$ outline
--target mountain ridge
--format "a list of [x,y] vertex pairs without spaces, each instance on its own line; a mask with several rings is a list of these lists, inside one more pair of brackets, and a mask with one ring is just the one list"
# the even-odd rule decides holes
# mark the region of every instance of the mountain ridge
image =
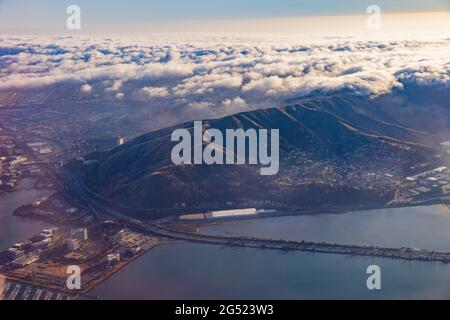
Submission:
[[[214,128],[223,132],[227,129],[280,129],[280,173],[273,177],[263,177],[259,175],[259,167],[252,165],[172,165],[169,154],[175,143],[169,140],[173,130],[181,128],[192,130],[193,122],[188,122],[145,134],[111,151],[91,155],[87,158],[98,160],[95,165],[82,169],[83,180],[92,190],[126,205],[146,209],[171,209],[183,206],[192,210],[202,210],[219,208],[230,202],[235,206],[261,206],[265,203],[265,207],[299,207],[332,204],[385,203],[390,199],[399,180],[403,178],[409,167],[428,158],[431,149],[417,142],[405,142],[391,136],[396,130],[385,130],[387,123],[376,129],[387,134],[382,136],[374,134],[373,121],[367,130],[356,128],[350,123],[321,106],[322,102],[309,102],[301,104],[244,112],[217,119],[203,120],[205,127]],[[376,172],[376,178],[365,174]]]

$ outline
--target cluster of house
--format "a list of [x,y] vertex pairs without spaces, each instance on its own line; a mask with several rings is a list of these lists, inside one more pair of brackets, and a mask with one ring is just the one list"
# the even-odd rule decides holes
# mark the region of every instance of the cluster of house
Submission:
[[407,197],[419,197],[423,195],[447,195],[450,191],[450,171],[447,167],[443,166],[430,171],[425,172],[412,176],[406,178],[407,186],[403,191],[402,194]]

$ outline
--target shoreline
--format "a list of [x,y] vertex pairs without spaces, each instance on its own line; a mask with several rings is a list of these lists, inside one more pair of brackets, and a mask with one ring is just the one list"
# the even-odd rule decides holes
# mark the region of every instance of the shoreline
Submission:
[[[105,281],[114,275],[128,265],[149,252],[155,248],[168,245],[173,244],[180,242],[181,241],[171,241],[169,240],[165,241],[163,240],[157,244],[146,249],[141,251],[141,252],[121,263],[111,269],[111,272],[109,272],[102,277],[100,274],[101,279],[95,278],[87,289],[82,289],[83,295],[88,295],[89,292],[93,290]],[[101,297],[97,296],[93,299]]]
[[[444,204],[436,199],[432,199],[428,201],[419,203],[400,204],[383,206],[372,205],[366,206],[346,206],[336,207],[314,208],[289,210],[282,210],[266,214],[260,214],[256,216],[248,216],[236,217],[198,221],[183,221],[170,217],[167,219],[163,219],[164,222],[176,227],[180,231],[184,229],[191,230],[194,228],[201,228],[213,225],[220,225],[229,222],[282,217],[327,214],[337,215],[355,211],[367,211],[380,209],[403,208]],[[19,277],[17,275],[5,274],[6,277],[12,280],[22,282],[26,284],[51,290],[63,293],[70,296],[74,299],[97,299],[101,297],[88,294],[93,290],[121,270],[126,266],[152,250],[153,248],[174,243],[188,241],[184,240],[164,239],[164,237],[153,237],[159,241],[155,244],[151,245],[147,248],[143,248],[142,251],[126,260],[121,261],[110,269],[108,269],[89,281],[87,287],[77,292],[62,289],[59,287],[46,284],[46,283]],[[23,220],[34,221],[41,221],[55,223],[54,221],[49,221],[45,219],[36,219],[32,217],[23,217]],[[319,252],[314,250],[313,252]]]

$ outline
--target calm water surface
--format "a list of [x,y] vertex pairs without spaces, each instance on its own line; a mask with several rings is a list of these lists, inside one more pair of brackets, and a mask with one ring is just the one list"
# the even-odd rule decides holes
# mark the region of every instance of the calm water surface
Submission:
[[393,247],[401,247],[405,246],[416,248],[450,251],[450,211],[440,206],[431,206],[355,211],[350,213],[334,215],[328,214],[296,216],[238,221],[202,229],[204,233],[229,235],[233,236],[240,235],[245,235],[278,239],[301,240],[335,242],[349,244],[366,244]]
[[34,189],[33,187],[35,180],[33,179],[24,179],[20,184],[18,188],[15,192],[4,194],[0,196],[0,250],[5,250],[14,243],[29,238],[48,226],[48,224],[30,219],[26,219],[14,216],[13,215],[14,210],[22,205],[28,204],[40,197],[48,196],[52,193],[47,190],[42,190]]
[[[369,257],[350,257],[339,255],[296,252],[284,253],[278,251],[222,247],[200,244],[181,243],[155,248],[120,271],[92,291],[105,299],[335,299],[377,299],[381,298],[402,299],[431,298],[450,299],[450,266],[438,263],[411,262]],[[421,207],[353,212],[341,215],[298,216],[235,222],[206,228],[202,231],[217,234],[262,236],[266,237],[352,243],[366,243],[390,246],[411,246],[431,249],[450,250],[450,214],[440,206]],[[382,272],[382,291],[369,291],[366,287],[366,267],[372,264],[380,265]]]

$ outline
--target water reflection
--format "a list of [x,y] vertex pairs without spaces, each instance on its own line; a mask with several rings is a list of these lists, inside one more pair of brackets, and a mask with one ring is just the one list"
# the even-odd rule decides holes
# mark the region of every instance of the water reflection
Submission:
[[[449,299],[450,295],[448,284],[450,280],[450,266],[439,263],[414,262],[368,257],[351,257],[339,255],[297,252],[283,253],[279,251],[235,248],[187,243],[155,248],[114,275],[94,289],[93,293],[105,299],[351,299]],[[208,228],[206,232],[232,234],[240,234],[295,239],[322,240],[333,242],[360,243],[373,243],[396,246],[403,244],[442,249],[450,248],[450,238],[448,234],[450,219],[447,211],[438,206],[358,212],[341,215],[300,216],[271,219],[241,221]],[[366,286],[366,267],[372,264],[380,265],[382,272],[382,291],[369,291]]]
[[33,188],[35,180],[33,179],[24,179],[21,183],[16,191],[11,193],[7,193],[0,196],[0,250],[5,250],[13,243],[24,240],[39,232],[41,230],[48,226],[48,224],[43,222],[13,216],[14,210],[22,205],[25,205],[30,203],[37,198],[51,195],[50,190],[40,190]]
[[297,216],[240,221],[204,228],[203,232],[212,234],[241,235],[264,237],[279,239],[319,241],[344,243],[349,244],[365,244],[392,247],[401,247],[405,246],[416,248],[450,251],[450,212],[441,206],[430,206],[384,209],[358,211],[337,215],[326,214]]

